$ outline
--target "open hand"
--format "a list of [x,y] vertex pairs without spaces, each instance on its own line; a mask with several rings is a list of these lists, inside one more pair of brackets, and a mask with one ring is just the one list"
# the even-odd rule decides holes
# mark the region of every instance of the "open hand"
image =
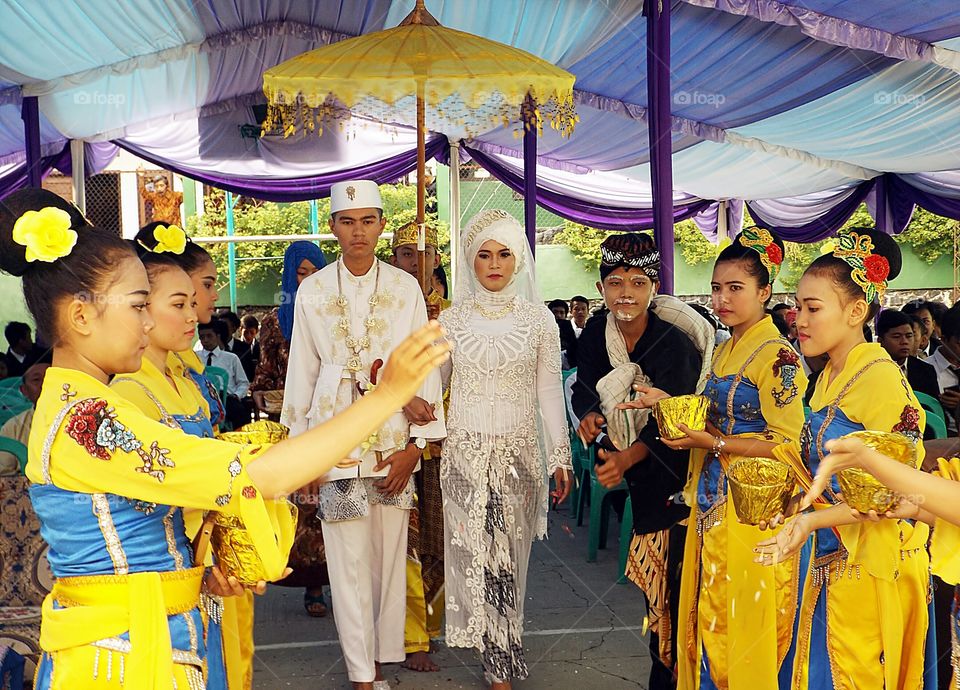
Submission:
[[671,397],[669,394],[658,388],[648,386],[634,385],[634,391],[639,394],[634,400],[622,403],[616,406],[616,409],[624,410],[635,409],[645,409],[653,407],[659,400],[665,399]]
[[432,321],[425,326],[413,333],[395,348],[381,374],[380,383],[371,395],[388,395],[395,401],[397,409],[403,408],[416,394],[426,377],[435,369],[448,359],[452,346],[444,337],[444,331],[438,322]]
[[861,440],[854,438],[842,438],[829,441],[824,445],[829,454],[824,457],[819,466],[815,477],[801,504],[800,509],[804,510],[820,497],[827,488],[832,476],[841,470],[854,467],[865,468],[880,453],[867,447]]
[[785,560],[800,550],[811,532],[809,518],[805,513],[784,524],[783,529],[774,536],[758,543],[754,550],[758,554],[755,558],[755,562],[765,565],[774,565]]

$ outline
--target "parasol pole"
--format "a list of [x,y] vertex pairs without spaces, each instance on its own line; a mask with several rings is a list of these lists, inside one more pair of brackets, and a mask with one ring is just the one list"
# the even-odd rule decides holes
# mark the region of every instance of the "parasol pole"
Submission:
[[426,234],[425,229],[425,107],[424,86],[422,81],[418,81],[417,90],[417,210],[416,221],[418,229],[417,249],[418,253],[418,278],[423,294],[428,295],[428,286],[425,247]]

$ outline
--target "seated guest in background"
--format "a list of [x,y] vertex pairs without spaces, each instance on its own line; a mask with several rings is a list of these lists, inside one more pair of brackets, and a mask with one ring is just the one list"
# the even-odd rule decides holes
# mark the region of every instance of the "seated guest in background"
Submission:
[[[632,504],[634,536],[627,575],[642,588],[647,601],[650,635],[649,648],[653,663],[648,687],[657,690],[675,687],[671,659],[676,659],[676,638],[680,575],[686,528],[678,524],[688,516],[690,509],[674,498],[686,481],[689,452],[672,450],[662,443],[657,425],[649,411],[618,411],[615,406],[632,398],[634,385],[640,381],[674,395],[695,393],[704,357],[685,332],[662,318],[650,307],[658,287],[659,252],[648,235],[632,234],[610,236],[602,243],[600,273],[604,300],[609,312],[605,319],[591,318],[580,337],[580,365],[572,399],[574,413],[580,420],[578,434],[585,443],[594,443],[603,427],[619,451],[598,450],[597,478],[606,487],[613,488],[626,478]],[[691,321],[700,318],[678,302]],[[703,341],[710,343],[709,328],[703,325]]]
[[246,396],[249,386],[249,381],[236,354],[223,350],[222,343],[230,340],[229,326],[221,319],[214,317],[208,324],[198,324],[199,341],[195,349],[205,367],[218,367],[228,372],[227,397],[224,403],[228,420],[234,429],[244,425],[250,421],[250,414],[242,399]]
[[948,428],[956,430],[956,412],[960,402],[960,379],[957,374],[960,369],[960,306],[955,305],[944,315],[941,326],[942,343],[940,347],[926,361],[937,371],[938,383],[941,391],[940,400],[946,414]]
[[908,318],[913,331],[913,339],[912,339],[910,356],[917,357],[922,348],[920,344],[928,342],[925,336],[925,328],[922,320],[915,314],[909,314],[903,313]]
[[784,338],[789,340],[790,329],[786,320],[785,314],[789,311],[789,309],[783,309],[776,311],[772,310],[768,311],[774,324]]
[[914,300],[903,306],[901,310],[905,313],[916,315],[922,322],[924,326],[924,337],[920,343],[917,356],[922,359],[925,359],[936,350],[940,343],[931,341],[934,331],[934,322],[933,313],[927,301],[923,300]]
[[586,323],[589,316],[589,302],[585,297],[578,295],[570,299],[570,312],[574,331],[577,338],[579,338]]
[[565,300],[555,299],[548,303],[548,309],[553,313],[559,328],[562,365],[565,370],[577,367],[577,336],[569,319],[569,308]]
[[731,337],[730,332],[723,326],[712,312],[704,306],[697,303],[690,303],[689,306],[706,320],[715,333],[714,343],[717,347],[723,342]]
[[782,303],[778,303],[769,309],[769,313],[772,315],[774,314],[778,314],[786,320],[786,313],[792,308],[789,304],[780,302]]
[[[14,439],[26,446],[29,438],[35,407],[30,408],[8,420],[0,429],[0,436]],[[45,374],[50,365],[45,363],[37,363],[29,367],[23,376],[23,382],[20,387],[20,392],[35,406],[40,394]],[[19,470],[18,460],[12,454],[0,451],[0,475],[18,474]]]
[[237,332],[241,329],[242,323],[237,314],[232,311],[225,311],[218,317],[228,326],[228,334],[223,343],[223,349],[236,355],[240,360],[243,370],[249,382],[255,375],[258,356],[254,356],[253,347],[244,340],[236,337]]
[[249,313],[243,316],[241,320],[242,325],[241,330],[241,340],[247,344],[251,349],[255,360],[259,361],[260,351],[258,337],[260,325],[257,317]]
[[929,395],[935,398],[939,395],[939,386],[937,380],[937,373],[934,367],[911,355],[914,348],[915,335],[911,315],[891,309],[882,311],[877,322],[878,341],[895,362],[899,365],[913,390]]
[[30,366],[44,359],[45,351],[34,343],[30,326],[25,323],[12,321],[4,328],[4,334],[9,346],[4,358],[7,368],[7,377],[22,376]]
[[937,301],[928,301],[927,306],[933,318],[933,332],[930,337],[931,341],[930,353],[932,354],[940,344],[942,340],[941,330],[943,318],[948,310],[947,306],[941,302]]

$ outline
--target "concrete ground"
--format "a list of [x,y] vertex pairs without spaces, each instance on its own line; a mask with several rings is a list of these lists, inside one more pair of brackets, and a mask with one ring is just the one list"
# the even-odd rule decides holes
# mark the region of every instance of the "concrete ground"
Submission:
[[[530,676],[526,681],[513,683],[516,690],[537,690],[549,688],[573,688],[599,690],[646,687],[650,661],[642,630],[645,611],[640,592],[632,583],[616,584],[618,552],[616,524],[611,524],[608,548],[599,552],[597,563],[586,563],[588,526],[577,527],[565,509],[550,515],[550,540],[534,543],[528,580],[524,645]],[[307,618],[302,605],[302,590],[273,587],[257,601],[255,639],[257,644],[254,686],[255,690],[306,689],[349,689],[332,615],[319,619]],[[383,668],[392,687],[412,690],[440,688],[479,689],[486,687],[478,657],[472,650],[449,649],[440,641],[434,659],[442,668],[437,673],[416,673],[392,664]]]

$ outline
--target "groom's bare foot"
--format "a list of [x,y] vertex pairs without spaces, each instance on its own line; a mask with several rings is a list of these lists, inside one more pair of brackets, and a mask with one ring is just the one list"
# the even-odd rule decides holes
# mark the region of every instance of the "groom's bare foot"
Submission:
[[423,651],[420,651],[407,654],[406,659],[402,666],[407,669],[420,672],[435,672],[441,669],[431,658],[428,652]]

